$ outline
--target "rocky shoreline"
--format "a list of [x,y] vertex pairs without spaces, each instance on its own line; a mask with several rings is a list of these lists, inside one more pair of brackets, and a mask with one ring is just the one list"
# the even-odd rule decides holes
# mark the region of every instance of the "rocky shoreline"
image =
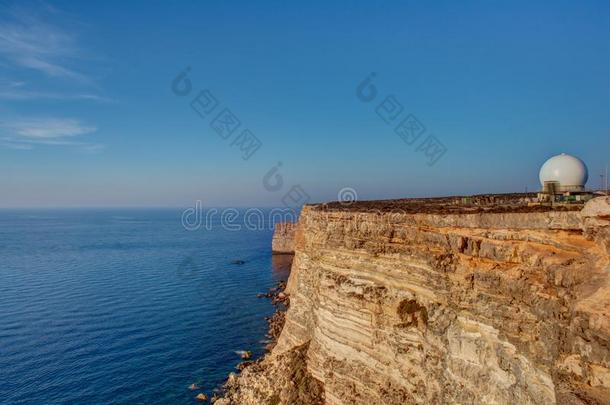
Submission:
[[268,293],[264,294],[258,294],[258,298],[269,298],[276,309],[273,315],[265,318],[268,324],[268,332],[266,336],[270,341],[266,347],[266,351],[270,352],[275,346],[283,328],[285,321],[285,316],[290,304],[290,297],[285,293],[286,285],[286,281],[279,281],[274,288],[270,289]]
[[245,361],[239,363],[236,367],[241,373],[238,374],[234,372],[230,373],[225,384],[221,387],[220,395],[216,394],[210,399],[210,402],[219,405],[226,405],[240,403],[235,399],[239,397],[240,389],[239,391],[241,374],[248,369],[252,368],[255,374],[259,374],[265,360],[276,345],[285,323],[286,313],[290,304],[290,298],[285,292],[287,281],[280,281],[266,293],[258,293],[257,297],[263,299],[270,299],[275,308],[273,315],[265,318],[268,324],[268,330],[265,337],[268,341],[265,348],[266,354],[260,358],[255,360],[249,360],[250,356],[242,357]]

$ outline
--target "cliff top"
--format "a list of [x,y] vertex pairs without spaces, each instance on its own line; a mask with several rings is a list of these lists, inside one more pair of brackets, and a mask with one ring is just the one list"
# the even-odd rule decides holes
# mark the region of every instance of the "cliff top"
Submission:
[[516,213],[562,211],[578,211],[583,208],[583,204],[560,204],[550,205],[537,203],[536,193],[512,193],[510,194],[486,194],[470,196],[458,196],[427,198],[415,198],[388,200],[358,201],[349,203],[339,202],[334,202],[310,205],[313,209],[323,211],[374,212],[391,212],[413,214],[417,213],[436,214],[460,214],[483,213]]

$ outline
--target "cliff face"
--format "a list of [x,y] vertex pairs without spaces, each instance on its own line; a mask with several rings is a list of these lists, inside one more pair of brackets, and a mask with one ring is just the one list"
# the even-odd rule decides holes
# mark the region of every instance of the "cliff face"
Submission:
[[296,230],[297,224],[288,222],[284,222],[275,224],[273,237],[272,244],[272,250],[273,254],[294,254],[294,237]]
[[[401,212],[377,212],[369,207],[344,209],[326,206],[307,206],[303,210],[295,238],[295,257],[287,289],[291,303],[279,342],[258,368],[248,369],[232,384],[231,403],[290,403],[291,399],[281,394],[289,387],[303,388],[301,403],[356,404],[453,403],[547,404],[610,403],[610,198],[597,198],[581,211],[535,210],[462,210],[408,209]],[[300,359],[298,374],[283,380],[276,375],[293,372],[295,359]],[[316,396],[306,397],[307,387],[316,387]]]

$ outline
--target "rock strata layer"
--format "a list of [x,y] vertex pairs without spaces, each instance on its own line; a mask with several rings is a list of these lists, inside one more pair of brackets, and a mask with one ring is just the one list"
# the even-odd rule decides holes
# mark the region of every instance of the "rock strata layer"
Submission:
[[326,205],[304,207],[295,236],[295,256],[286,291],[291,299],[281,336],[271,354],[230,383],[240,394],[223,403],[258,404],[320,403],[333,404],[610,404],[610,198],[602,197],[590,201],[584,209],[531,209],[471,210],[452,207],[447,213],[440,206],[433,209],[377,210],[371,204],[344,209]]

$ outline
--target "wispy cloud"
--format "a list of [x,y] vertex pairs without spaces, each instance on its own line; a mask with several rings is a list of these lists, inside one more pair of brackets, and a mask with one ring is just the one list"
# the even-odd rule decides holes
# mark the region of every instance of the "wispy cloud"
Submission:
[[33,90],[29,84],[24,81],[0,79],[0,100],[19,101],[44,100],[74,101],[85,100],[100,102],[115,102],[111,99],[91,92],[78,92],[80,91],[65,92]]
[[112,102],[111,99],[94,94],[84,93],[74,93],[76,94],[39,91],[28,90],[24,89],[0,89],[0,99],[4,100],[17,101],[46,100],[75,101],[82,100],[86,100],[100,102]]
[[1,139],[0,141],[0,145],[3,147],[10,149],[17,150],[29,150],[33,149],[33,145],[27,144],[28,143],[23,143],[15,142],[9,139]]
[[[38,2],[35,7],[28,7],[0,4],[0,75],[6,78],[0,80],[0,102],[13,102],[34,103],[47,100],[58,101],[82,101],[111,102],[111,100],[98,94],[100,90],[98,85],[86,71],[85,67],[92,54],[83,50],[79,45],[75,33],[74,20],[65,19],[66,15],[43,2]],[[60,147],[74,147],[87,152],[97,152],[105,147],[99,144],[88,142],[85,137],[98,131],[96,126],[86,124],[75,118],[63,118],[44,116],[24,117],[5,112],[0,117],[0,147],[22,150],[28,150],[39,146]],[[72,27],[67,30],[61,27]]]
[[74,37],[56,26],[49,24],[38,14],[13,9],[7,12],[7,17],[0,20],[0,56],[8,63],[18,67],[31,69],[41,72],[47,76],[67,78],[85,82],[91,81],[86,75],[70,67],[70,61],[79,58],[81,53],[76,45],[76,41]]
[[20,121],[6,122],[0,123],[0,125],[9,129],[15,135],[22,137],[33,139],[44,139],[72,137],[91,133],[96,131],[96,127],[86,126],[77,120],[73,119],[43,118],[43,119],[38,118]]
[[3,134],[0,138],[0,144],[7,148],[26,150],[34,148],[35,145],[56,146],[69,146],[78,147],[86,151],[99,151],[103,149],[103,145],[81,141],[79,137],[94,133],[98,128],[84,124],[78,120],[66,118],[31,118],[29,119],[24,119],[0,122],[0,128]]

